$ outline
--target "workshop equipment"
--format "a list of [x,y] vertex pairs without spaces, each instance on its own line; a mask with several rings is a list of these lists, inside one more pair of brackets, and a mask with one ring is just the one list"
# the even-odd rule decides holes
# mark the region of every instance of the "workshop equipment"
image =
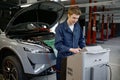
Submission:
[[109,79],[108,74],[109,76],[108,71],[109,55],[110,49],[104,49],[100,46],[89,46],[91,47],[86,47],[86,48],[80,51],[80,53],[70,56],[64,59],[62,63],[63,64],[61,72],[61,80],[107,80]]

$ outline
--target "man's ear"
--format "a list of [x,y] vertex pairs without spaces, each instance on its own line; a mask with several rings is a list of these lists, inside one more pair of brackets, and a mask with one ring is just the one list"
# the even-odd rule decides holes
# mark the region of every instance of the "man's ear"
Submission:
[[70,15],[70,14],[67,14],[69,19]]

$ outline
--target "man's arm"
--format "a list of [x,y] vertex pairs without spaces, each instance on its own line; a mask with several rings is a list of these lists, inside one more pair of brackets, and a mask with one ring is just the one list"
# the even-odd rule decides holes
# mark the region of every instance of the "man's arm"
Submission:
[[56,32],[55,39],[55,48],[61,53],[69,52],[69,50],[70,48],[64,45],[63,42],[63,36],[61,28],[63,26],[58,25],[60,26],[56,27],[55,32]]
[[86,45],[85,38],[83,34],[83,32],[80,26],[80,35],[79,42],[79,46],[81,49],[85,47]]

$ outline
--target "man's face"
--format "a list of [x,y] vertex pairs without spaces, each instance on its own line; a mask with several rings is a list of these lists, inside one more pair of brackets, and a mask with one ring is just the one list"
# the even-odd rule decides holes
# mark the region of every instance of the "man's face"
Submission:
[[71,15],[68,14],[68,19],[71,25],[75,24],[78,20],[80,16],[80,15],[73,14]]

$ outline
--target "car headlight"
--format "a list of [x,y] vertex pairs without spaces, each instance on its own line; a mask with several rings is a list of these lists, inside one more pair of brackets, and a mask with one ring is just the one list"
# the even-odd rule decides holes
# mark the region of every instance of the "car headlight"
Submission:
[[41,49],[43,48],[39,49],[37,49],[25,47],[23,47],[24,51],[26,51],[34,54],[37,53],[46,53],[50,52],[49,49],[45,48]]

